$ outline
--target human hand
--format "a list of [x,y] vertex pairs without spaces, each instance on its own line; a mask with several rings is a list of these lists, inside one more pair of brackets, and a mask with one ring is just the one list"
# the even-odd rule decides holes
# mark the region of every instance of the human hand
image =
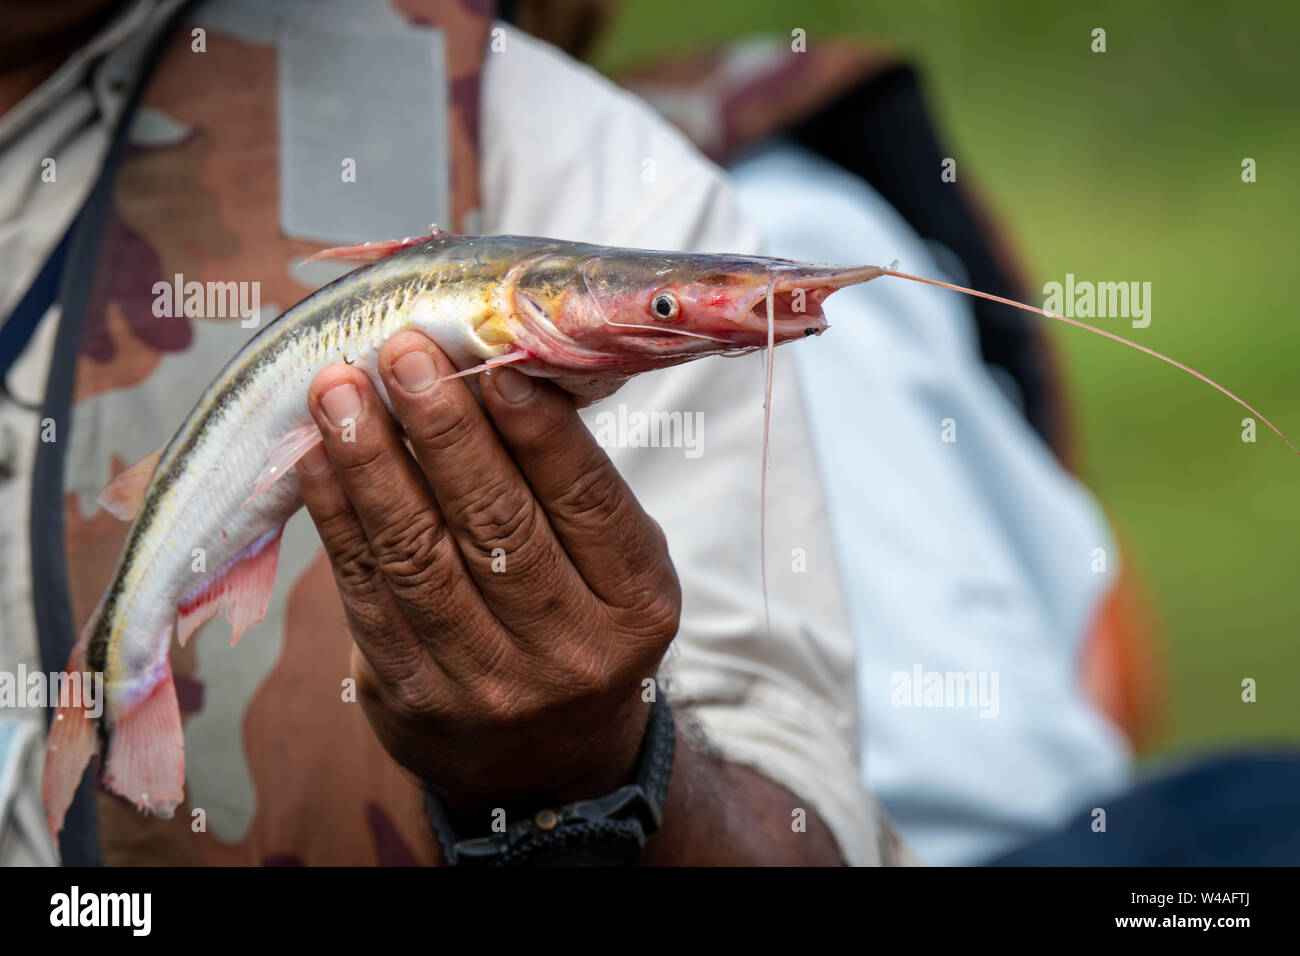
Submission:
[[364,373],[350,365],[332,366],[314,378],[308,403],[325,441],[297,465],[303,496],[329,556],[354,640],[353,671],[366,714],[384,747],[454,808],[527,796],[563,801],[601,796],[630,781],[650,706],[642,692],[677,631],[682,599],[664,538],[579,418],[569,396],[551,384],[504,367],[481,377],[482,407],[462,379],[434,384],[434,379],[457,371],[430,339],[407,331],[386,342],[380,357],[380,373],[410,449]]

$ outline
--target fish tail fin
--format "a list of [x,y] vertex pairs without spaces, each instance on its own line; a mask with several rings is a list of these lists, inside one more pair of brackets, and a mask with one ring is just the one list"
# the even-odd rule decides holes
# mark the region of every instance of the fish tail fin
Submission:
[[[66,698],[61,694],[47,737],[42,778],[42,794],[47,824],[57,846],[57,837],[84,773],[98,746],[97,718],[90,713],[85,699],[72,700],[70,692]],[[86,675],[86,660],[89,641],[98,624],[98,611],[82,632],[70,655],[65,675]],[[61,681],[61,687],[77,688],[77,681]]]
[[115,714],[104,776],[104,786],[159,817],[170,818],[183,799],[185,770],[183,736],[179,706],[170,662],[164,658],[161,676],[145,697],[127,710]]

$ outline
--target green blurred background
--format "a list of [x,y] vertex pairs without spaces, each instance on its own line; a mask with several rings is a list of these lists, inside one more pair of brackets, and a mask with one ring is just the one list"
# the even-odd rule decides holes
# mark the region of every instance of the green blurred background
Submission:
[[[593,59],[608,71],[759,32],[807,31],[809,45],[835,35],[861,37],[920,67],[948,154],[958,158],[959,176],[991,204],[1018,246],[1032,290],[1071,271],[1078,279],[1151,281],[1152,324],[1143,331],[1110,319],[1099,322],[1217,378],[1300,441],[1300,397],[1295,366],[1300,330],[1292,304],[1300,209],[1300,59],[1295,52],[1300,4],[1194,2],[1061,4],[1034,2],[964,3],[957,0],[910,0],[905,4],[845,0],[798,4],[783,0],[626,0]],[[1105,506],[1153,600],[1165,640],[1167,713],[1153,757],[1236,743],[1300,740],[1295,556],[1300,552],[1300,460],[1260,422],[1255,445],[1241,442],[1242,409],[1176,369],[1092,335],[1051,323],[1065,368],[1083,476]],[[1241,680],[1258,680],[1258,702],[1241,703]],[[1091,53],[1091,30],[1107,30],[1107,53]],[[1242,158],[1257,160],[1257,183],[1241,182]]]

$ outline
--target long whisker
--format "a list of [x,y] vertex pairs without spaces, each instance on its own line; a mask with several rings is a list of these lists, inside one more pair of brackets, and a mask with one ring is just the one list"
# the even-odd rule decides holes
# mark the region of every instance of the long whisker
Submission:
[[760,500],[760,557],[766,636],[771,638],[771,625],[766,562],[766,496],[769,461],[769,449],[775,348],[774,301],[776,281],[774,277],[768,284],[766,296],[767,320],[767,372],[764,407],[764,422]]
[[1258,418],[1293,450],[1296,454],[1300,455],[1300,449],[1274,424],[1245,401],[1207,376],[1184,364],[1164,354],[1108,331],[1068,317],[1006,298],[945,282],[888,269],[882,270],[883,274],[957,291],[1057,320],[1105,337],[1156,358],[1181,370],[1204,382],[1223,394]]

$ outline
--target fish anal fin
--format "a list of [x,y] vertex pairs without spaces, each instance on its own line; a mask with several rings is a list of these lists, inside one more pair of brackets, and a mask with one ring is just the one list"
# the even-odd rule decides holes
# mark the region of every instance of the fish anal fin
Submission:
[[122,521],[132,521],[138,512],[163,450],[160,448],[124,470],[114,477],[99,494],[96,500],[106,510]]
[[177,639],[183,646],[196,630],[223,610],[232,627],[232,647],[248,628],[264,619],[273,588],[284,526],[279,526],[258,539],[239,556],[178,606],[176,627]]
[[[57,845],[57,837],[87,766],[97,747],[96,719],[89,714],[86,708],[91,702],[85,699],[69,700],[66,706],[57,706],[47,738],[42,779],[42,796],[49,830]],[[86,675],[86,651],[97,613],[83,631],[69,658],[66,674]],[[77,687],[73,681],[60,681],[61,686]]]
[[289,429],[270,450],[251,493],[241,506],[241,510],[261,495],[283,476],[291,471],[295,463],[312,448],[321,443],[322,439],[318,427],[313,423],[309,422]]
[[115,715],[104,776],[104,785],[142,809],[161,817],[170,817],[184,797],[184,748],[180,712],[170,662],[164,659],[162,675],[146,696],[128,710]]
[[177,609],[176,632],[178,643],[184,648],[192,635],[221,610],[221,594],[210,594],[206,591],[202,591],[192,599],[184,603]]
[[307,262],[328,258],[334,258],[370,261],[385,258],[412,246],[448,238],[452,235],[432,223],[429,236],[407,237],[402,239],[370,241],[361,243],[329,248],[319,251],[306,259]]

